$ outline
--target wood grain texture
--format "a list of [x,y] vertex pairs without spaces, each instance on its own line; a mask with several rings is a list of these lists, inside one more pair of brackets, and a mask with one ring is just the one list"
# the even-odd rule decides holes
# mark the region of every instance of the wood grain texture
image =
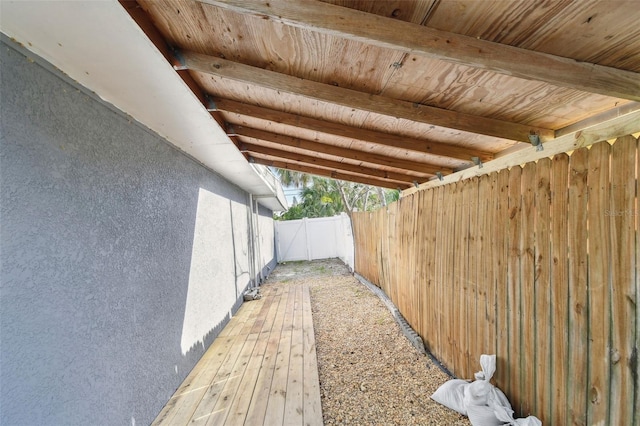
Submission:
[[569,359],[568,354],[568,346],[564,343],[569,341],[570,331],[568,322],[569,308],[569,296],[567,283],[568,279],[568,236],[567,215],[569,172],[569,156],[565,154],[560,154],[553,157],[552,162],[551,226],[551,242],[552,268],[551,272],[550,293],[552,304],[551,322],[553,327],[552,346],[552,371],[551,376],[552,388],[550,397],[553,401],[549,415],[550,422],[554,425],[560,425],[567,424],[566,414],[568,388],[570,381],[568,374]]
[[569,328],[568,357],[569,361],[568,372],[569,381],[567,404],[567,425],[574,425],[586,424],[587,418],[587,395],[585,391],[588,381],[588,361],[589,355],[588,328],[588,293],[587,242],[584,237],[587,232],[587,188],[588,166],[588,148],[581,148],[572,154],[570,160],[569,190],[568,199],[568,255],[569,317]]
[[[275,300],[275,295],[266,296],[264,303],[260,308],[260,312],[254,323],[250,333],[256,336],[256,344],[244,367],[237,389],[232,398],[226,402],[226,417],[223,422],[230,425],[237,424],[244,424],[247,412],[252,399],[258,375],[268,346],[268,341],[272,330],[279,303]],[[213,423],[223,423],[220,419],[216,420],[215,416],[211,416],[207,421]],[[219,418],[224,418],[222,414]]]
[[507,315],[509,324],[509,349],[511,364],[508,384],[506,391],[516,415],[522,415],[522,376],[523,372],[522,329],[522,299],[520,270],[521,266],[522,250],[520,245],[522,200],[521,199],[521,180],[522,170],[520,166],[509,169],[508,196],[508,248],[507,271],[507,284],[510,297]]
[[304,128],[318,133],[332,135],[366,142],[369,144],[395,148],[429,154],[434,156],[447,157],[463,160],[468,163],[470,159],[469,155],[479,157],[483,162],[494,158],[492,153],[421,139],[417,139],[355,127],[284,112],[227,99],[215,98],[211,108],[220,111],[235,113],[289,126]]
[[637,36],[640,31],[636,25],[637,17],[633,12],[636,5],[634,0],[615,1],[615,8],[611,7],[612,3],[597,0],[540,2],[533,0],[520,1],[503,8],[504,3],[496,1],[457,0],[439,3],[436,12],[431,14],[427,25],[472,37],[539,51],[580,61],[596,63],[640,72],[637,62],[640,50],[637,41]]
[[[528,163],[523,167],[522,176],[522,185],[521,234],[521,245],[522,253],[521,264],[522,330],[522,349],[525,354],[530,354],[528,358],[536,365],[536,332],[537,324],[535,308],[535,203],[534,193],[535,185],[530,184],[535,181],[536,168],[534,163]],[[523,365],[523,373],[522,407],[523,412],[533,414],[537,412],[536,392],[537,388],[536,368],[530,365]]]
[[[469,165],[471,161],[469,155],[480,158],[483,162],[493,158],[493,154],[468,147],[463,147],[421,139],[370,130],[363,128],[306,117],[226,99],[215,98],[209,109],[223,112],[226,119],[230,123],[269,130],[275,133],[288,135],[342,145],[350,148],[380,152],[393,152],[407,156],[411,153],[417,153],[424,154],[425,161],[440,164],[445,167]],[[394,150],[380,151],[388,147]]]
[[[281,150],[260,145],[243,142],[240,145],[240,150],[256,157],[265,156],[272,157],[281,161],[286,160],[294,161],[315,167],[320,167],[347,172],[360,174],[366,177],[373,178],[380,178],[394,180],[395,176],[399,178],[401,173],[396,172],[396,176],[391,172],[375,168],[368,167],[364,165],[341,162],[334,160],[330,160],[316,156],[289,151]],[[420,176],[411,176],[407,179],[406,175],[401,179],[396,179],[404,183],[421,180]]]
[[437,346],[437,336],[439,333],[438,290],[439,288],[436,273],[435,251],[437,219],[437,196],[436,191],[431,191],[422,195],[422,209],[423,215],[421,219],[425,227],[425,233],[422,246],[424,246],[426,263],[423,264],[423,271],[425,275],[426,295],[427,311],[423,317],[423,339],[428,350],[433,351]]
[[611,379],[610,420],[611,424],[632,424],[639,413],[633,412],[634,400],[634,388],[637,393],[638,383],[633,383],[637,374],[638,352],[634,318],[636,314],[635,271],[635,244],[634,235],[636,223],[635,199],[636,139],[629,135],[617,139],[612,147],[611,160],[611,200],[610,209],[607,213],[611,224],[611,243],[612,269],[611,296]]
[[295,289],[295,301],[293,314],[292,331],[292,342],[289,362],[286,391],[284,418],[283,424],[304,424],[304,396],[303,392],[304,376],[304,341],[303,318],[303,287],[298,285]]
[[454,358],[454,332],[452,322],[452,316],[456,311],[455,301],[457,297],[453,287],[453,276],[456,272],[454,259],[455,251],[454,247],[455,227],[455,216],[458,186],[454,185],[445,188],[444,195],[443,212],[444,240],[442,245],[438,245],[449,256],[442,256],[442,260],[443,264],[442,269],[443,278],[442,279],[445,297],[442,302],[445,309],[443,328],[444,357],[447,361],[446,365],[450,371],[454,372],[456,368]]
[[522,164],[542,158],[564,153],[594,144],[601,141],[639,132],[640,128],[640,111],[634,111],[585,129],[566,134],[544,145],[544,150],[538,151],[533,147],[526,148],[484,164],[483,168],[475,167],[451,174],[446,177],[441,181],[433,179],[417,188],[404,191],[402,195],[407,195],[420,189],[443,185],[471,177],[478,176]]
[[[220,0],[217,6],[186,0],[120,2],[168,60],[175,61],[170,46],[251,66],[267,73],[273,72],[325,85],[336,90],[350,90],[370,96],[419,105],[421,110],[448,111],[449,118],[440,117],[441,124],[453,117],[477,117],[522,125],[526,128],[561,129],[586,120],[603,117],[599,113],[614,112],[621,106],[634,104],[606,94],[593,94],[536,79],[526,80],[511,72],[502,73],[489,69],[503,60],[511,67],[522,67],[527,73],[540,72],[572,84],[607,85],[608,72],[621,73],[612,79],[614,85],[622,84],[639,91],[640,53],[640,34],[633,0],[616,0],[616,8],[598,0],[543,2],[525,0],[513,5],[500,1],[393,1],[380,3],[355,0],[324,2],[241,2],[237,0]],[[444,127],[413,116],[388,115],[381,111],[362,110],[328,100],[319,100],[236,81],[232,77],[214,76],[195,71],[179,70],[179,74],[203,104],[208,103],[203,92],[310,118],[375,133],[379,136],[347,140],[343,137],[322,132],[323,142],[388,156],[405,156],[412,161],[423,161],[451,168],[466,168],[473,151],[492,154],[517,146],[513,139],[482,134],[488,132],[471,123],[464,123],[466,130]],[[419,155],[431,155],[420,140],[429,143],[452,146],[461,151],[450,156],[435,154],[433,160]],[[394,37],[399,41],[429,46],[430,54],[416,50],[398,50],[395,41],[388,46],[375,45],[377,38],[390,43]],[[447,51],[479,58],[466,64],[438,54],[440,47]],[[549,54],[560,61],[558,65],[584,69],[589,72],[561,72],[546,60]],[[314,140],[307,130],[290,127],[284,135]],[[411,37],[411,31],[398,32],[393,28],[409,28],[435,37]],[[525,58],[514,54],[494,56],[494,48],[526,54]],[[289,12],[302,18],[299,25],[287,21]],[[378,24],[374,26],[354,25],[350,18]],[[336,10],[344,13],[324,19],[322,13]],[[392,134],[395,138],[390,144],[378,135]],[[404,149],[392,145],[406,138]],[[283,11],[265,19],[277,7]],[[526,130],[517,139],[526,141]],[[219,113],[213,117],[223,126]],[[491,64],[483,64],[485,55]]]
[[484,201],[480,186],[480,179],[472,179],[468,181],[472,188],[469,198],[468,252],[468,266],[466,280],[468,289],[466,297],[465,310],[465,315],[468,328],[466,333],[468,350],[467,359],[467,367],[469,372],[475,372],[477,368],[477,363],[482,350],[479,344],[479,332],[478,328],[482,323],[478,320],[477,311],[477,296],[480,283],[479,276],[480,267],[482,259],[482,238],[483,234],[481,221],[484,216],[482,210],[482,204]]
[[[636,351],[640,351],[640,308],[637,306],[640,305],[640,220],[638,216],[640,213],[640,198],[636,196],[635,204],[636,220],[637,225],[635,230],[636,242],[635,265],[635,302],[636,306],[635,313],[635,331]],[[636,194],[640,194],[640,138],[636,137]],[[636,384],[634,401],[633,408],[633,412],[637,414],[640,410],[640,389]],[[632,379],[637,384],[640,384],[640,368],[636,368]],[[636,415],[633,421],[634,426],[640,426],[640,415]]]
[[[555,86],[538,81],[526,80],[469,67],[456,65],[442,61],[410,55],[404,61],[401,68],[390,77],[389,81],[381,95],[440,107],[470,114],[480,114],[501,120],[512,121],[534,126],[556,129],[564,127],[578,121],[612,109],[624,101],[607,96],[587,93],[567,88]],[[513,102],[515,89],[519,95],[517,105]]]
[[492,236],[489,242],[486,253],[486,263],[490,266],[485,269],[486,291],[486,308],[485,319],[487,326],[487,331],[485,353],[492,354],[496,354],[496,289],[497,261],[496,256],[497,244],[496,238],[497,233],[495,220],[497,193],[497,173],[493,173],[488,176],[488,183],[486,199],[486,217],[482,232]]
[[552,330],[551,323],[552,319],[551,312],[552,300],[550,294],[550,282],[551,256],[550,252],[551,192],[551,159],[543,158],[536,163],[535,187],[534,191],[535,203],[535,265],[534,280],[536,329],[535,327],[536,387],[535,399],[538,407],[535,411],[543,422],[549,422],[548,415],[554,402],[551,396],[551,365],[553,361],[551,336]]
[[216,339],[189,376],[153,424],[191,424],[250,425],[299,424],[318,425],[322,423],[318,374],[308,289],[301,286],[293,286],[266,293],[263,298],[243,305],[224,330],[224,337]]
[[252,154],[249,159],[252,162],[282,169],[306,173],[313,175],[329,177],[335,179],[361,183],[384,188],[399,189],[407,188],[414,185],[402,180],[395,180],[391,178],[387,179],[378,179],[357,174],[346,173],[335,169],[310,166],[300,163],[284,161],[257,154]]
[[437,0],[431,0],[416,2],[409,2],[402,0],[389,0],[381,2],[366,0],[323,0],[327,3],[349,8],[406,22],[421,23],[426,19],[430,12],[437,2]]
[[[637,314],[634,303],[637,296],[637,216],[637,140],[631,136],[618,139],[612,146],[606,141],[574,151],[571,156],[564,153],[503,171],[413,193],[380,213],[386,219],[368,225],[364,216],[359,216],[357,233],[365,233],[371,247],[377,239],[384,250],[377,252],[386,272],[377,277],[407,318],[420,322],[420,315],[428,314],[430,297],[436,299],[438,333],[430,343],[433,353],[459,377],[469,378],[477,366],[477,356],[495,350],[500,368],[494,379],[508,396],[518,417],[536,415],[547,425],[634,424],[637,389],[635,358],[637,343]],[[432,237],[426,237],[416,221],[425,210],[425,199],[434,203],[430,214],[435,217]],[[423,291],[419,271],[432,262],[438,286]],[[368,257],[369,253],[359,245],[358,256]],[[361,259],[359,265],[366,268],[369,262]],[[428,299],[416,304],[414,298]]]
[[365,163],[373,165],[392,167],[399,169],[414,171],[429,175],[435,175],[436,171],[446,174],[453,172],[449,169],[430,164],[386,156],[334,146],[313,141],[273,133],[257,129],[248,128],[243,126],[233,126],[229,128],[231,135],[249,138],[259,141],[267,141],[282,147],[293,148],[297,148],[301,150],[310,151],[307,154],[313,155],[313,152],[321,153]]
[[468,300],[470,299],[469,272],[470,238],[469,240],[470,229],[469,231],[470,222],[469,218],[471,209],[470,200],[474,189],[471,181],[464,181],[462,187],[459,207],[460,213],[459,218],[456,222],[459,227],[459,237],[456,238],[460,245],[458,257],[458,262],[456,270],[458,285],[457,297],[459,298],[458,311],[460,312],[458,326],[456,332],[458,344],[457,355],[457,362],[460,367],[458,377],[470,377],[472,365],[470,358],[471,354],[468,337],[468,320],[466,315]]
[[544,53],[492,42],[403,22],[318,2],[307,1],[294,3],[281,0],[257,1],[248,3],[237,0],[199,0],[205,3],[243,13],[248,13],[303,29],[340,37],[402,52],[415,54],[532,80],[537,80],[556,85],[625,99],[640,100],[640,90],[638,73],[573,60]]
[[[445,338],[444,327],[448,318],[445,311],[445,303],[441,302],[446,299],[447,295],[444,277],[444,264],[443,260],[444,256],[437,256],[434,261],[434,277],[436,284],[436,291],[435,296],[439,302],[436,307],[437,311],[437,315],[435,319],[435,323],[437,327],[437,333],[434,340],[436,346],[432,349],[432,353],[442,362],[448,365],[448,360],[444,354]],[[444,229],[444,219],[445,187],[438,187],[434,192],[435,211],[436,223],[435,225],[438,232],[434,232],[433,237],[434,251],[444,249],[444,232],[440,231]]]
[[[451,283],[451,291],[452,295],[450,303],[451,312],[455,312],[460,313],[464,308],[464,290],[462,286],[461,272],[465,267],[464,263],[466,256],[466,248],[464,244],[463,226],[464,198],[467,182],[461,182],[456,185],[452,196],[453,208],[451,208],[451,237],[452,261],[449,271],[449,283]],[[450,333],[452,360],[454,367],[454,374],[459,377],[465,377],[467,373],[466,370],[466,363],[464,359],[464,335],[460,332],[463,326],[464,318],[459,315],[451,315]]]
[[590,348],[589,371],[588,424],[608,423],[609,396],[610,378],[609,372],[610,338],[610,300],[611,234],[609,217],[605,213],[610,207],[610,152],[612,147],[607,143],[593,145],[590,151],[588,165],[589,171],[587,183],[588,191],[589,260],[588,268],[589,284],[589,334]]
[[216,57],[188,51],[181,51],[182,66],[187,69],[239,81],[251,85],[266,88],[273,91],[291,94],[314,100],[327,102],[349,108],[407,119],[423,123],[519,141],[527,141],[529,132],[537,132],[542,140],[550,140],[553,136],[552,130],[502,121],[418,104],[321,83],[234,62]]
[[277,352],[275,355],[275,365],[267,402],[264,423],[265,426],[269,425],[284,424],[285,412],[285,406],[287,393],[288,377],[293,339],[293,335],[294,307],[296,303],[296,288],[290,288],[290,295],[285,308],[284,317]]
[[304,376],[303,395],[304,405],[303,410],[304,426],[319,426],[323,425],[322,418],[320,384],[318,373],[316,347],[309,287],[305,285],[303,289],[302,301],[303,307],[303,330],[304,342],[303,346],[304,360]]
[[263,395],[269,395],[272,379],[275,368],[276,357],[280,335],[284,321],[285,310],[290,296],[291,296],[287,288],[282,293],[278,294],[277,310],[271,328],[272,331],[269,337],[262,364],[257,376],[253,393],[262,397],[252,398],[245,414],[245,424],[262,424],[266,410],[268,399]]
[[496,345],[497,363],[495,376],[496,386],[506,392],[508,383],[511,372],[511,355],[509,351],[509,315],[510,297],[507,276],[508,246],[508,232],[502,224],[509,216],[508,204],[509,170],[503,170],[498,173],[497,179],[496,196],[497,203],[494,215],[495,231],[495,238],[496,292]]

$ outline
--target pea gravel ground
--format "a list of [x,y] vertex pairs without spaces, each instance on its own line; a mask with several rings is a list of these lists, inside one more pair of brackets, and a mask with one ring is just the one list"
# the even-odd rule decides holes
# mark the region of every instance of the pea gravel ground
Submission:
[[468,419],[434,402],[429,397],[440,385],[450,379],[428,357],[418,352],[406,338],[388,310],[376,296],[352,276],[344,264],[337,259],[308,262],[290,262],[278,265],[269,278],[266,285],[297,285],[308,284],[310,289],[319,371],[324,425],[470,425]]

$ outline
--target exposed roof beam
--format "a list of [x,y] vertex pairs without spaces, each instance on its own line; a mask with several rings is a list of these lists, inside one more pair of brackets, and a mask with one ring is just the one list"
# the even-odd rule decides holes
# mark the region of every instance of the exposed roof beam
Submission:
[[183,51],[179,54],[181,65],[176,65],[176,69],[184,68],[261,87],[268,89],[355,109],[438,126],[513,140],[526,141],[531,131],[537,133],[542,141],[553,139],[554,134],[552,130],[512,123],[409,102],[321,83],[242,64],[219,58],[194,52]]
[[621,98],[640,101],[640,73],[608,67],[478,39],[422,26],[317,1],[299,0],[294,2],[289,0],[200,0],[201,2],[242,13],[247,13],[288,25],[409,53],[532,80],[539,80],[559,86]]
[[409,182],[417,181],[421,182],[426,181],[428,177],[420,177],[409,174],[398,173],[370,167],[320,158],[315,156],[265,147],[261,145],[240,142],[239,147],[240,151],[254,155],[266,155],[284,160],[289,160],[307,164],[312,166],[326,168],[378,178],[390,179],[398,181]]
[[311,130],[317,132],[361,141],[377,145],[396,148],[439,156],[464,161],[471,163],[471,157],[477,157],[484,162],[493,159],[494,154],[488,152],[420,139],[412,138],[348,126],[343,124],[320,120],[270,109],[227,99],[213,98],[209,106],[209,111],[220,111],[238,114],[295,127]]
[[353,149],[330,145],[295,137],[288,136],[242,126],[234,126],[230,127],[230,135],[240,136],[273,143],[285,146],[316,152],[363,162],[375,165],[381,165],[406,170],[410,170],[426,174],[433,175],[439,172],[444,174],[452,173],[451,169],[415,161],[405,160],[369,152],[358,151]]
[[631,102],[621,106],[608,110],[598,114],[594,115],[565,127],[557,130],[556,133],[556,137],[558,138],[567,134],[574,133],[581,130],[612,120],[616,118],[633,112],[640,111],[640,103],[636,102]]
[[520,165],[546,157],[551,157],[557,154],[568,152],[600,142],[640,132],[640,110],[637,110],[598,124],[585,129],[569,133],[543,145],[544,149],[540,151],[533,147],[511,153],[484,164],[482,168],[474,167],[451,174],[440,180],[431,180],[422,184],[417,188],[405,190],[402,195],[408,195],[418,190],[435,187],[494,172],[507,168]]
[[255,156],[250,156],[249,161],[255,163],[273,167],[301,172],[314,175],[329,177],[335,179],[360,183],[368,185],[396,189],[411,188],[412,184],[405,182],[395,182],[352,174],[344,173],[340,171],[320,168],[300,164],[291,162],[272,160]]

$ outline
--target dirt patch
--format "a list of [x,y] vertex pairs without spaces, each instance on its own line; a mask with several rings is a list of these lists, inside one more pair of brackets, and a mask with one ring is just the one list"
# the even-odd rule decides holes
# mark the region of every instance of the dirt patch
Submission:
[[299,261],[287,262],[278,264],[274,271],[269,276],[268,283],[298,281],[306,278],[340,276],[351,276],[346,266],[338,259],[322,259],[324,260],[304,261]]

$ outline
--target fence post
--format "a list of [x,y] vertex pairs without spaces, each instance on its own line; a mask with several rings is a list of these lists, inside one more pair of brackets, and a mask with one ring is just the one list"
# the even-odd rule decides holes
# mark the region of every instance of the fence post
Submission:
[[312,260],[311,255],[311,247],[309,239],[308,224],[308,220],[305,216],[305,218],[303,218],[304,227],[304,231],[306,248],[307,256],[307,260],[310,261]]

